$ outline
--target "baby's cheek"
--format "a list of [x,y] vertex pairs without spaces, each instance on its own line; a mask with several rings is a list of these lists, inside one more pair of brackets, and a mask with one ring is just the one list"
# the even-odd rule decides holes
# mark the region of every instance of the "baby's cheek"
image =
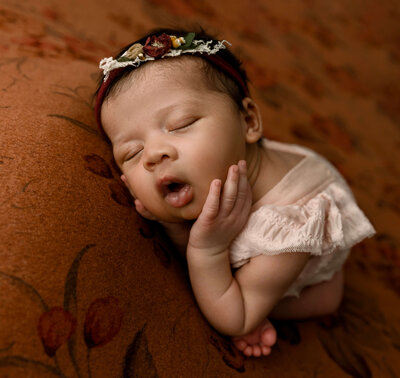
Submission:
[[133,189],[129,186],[127,186],[127,188],[129,191],[129,192],[135,201],[135,199],[138,199],[137,195],[135,194]]

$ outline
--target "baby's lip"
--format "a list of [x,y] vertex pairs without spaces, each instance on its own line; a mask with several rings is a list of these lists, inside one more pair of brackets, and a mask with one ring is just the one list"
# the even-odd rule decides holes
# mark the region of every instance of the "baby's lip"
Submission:
[[167,204],[173,207],[178,208],[185,206],[191,202],[193,198],[193,189],[191,185],[175,177],[171,176],[165,176],[157,181],[157,186],[159,190]]
[[178,179],[177,177],[171,176],[165,176],[157,180],[157,187],[160,192],[164,197],[172,191],[172,186],[176,184],[179,185],[185,185],[186,183],[182,180]]

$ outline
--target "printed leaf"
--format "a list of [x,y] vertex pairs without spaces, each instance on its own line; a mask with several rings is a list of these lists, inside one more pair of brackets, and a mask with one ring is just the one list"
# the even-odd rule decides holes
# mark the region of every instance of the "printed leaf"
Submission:
[[140,377],[157,378],[158,376],[157,370],[153,360],[153,358],[148,348],[148,344],[147,339],[145,332],[146,324],[141,330],[137,332],[133,341],[129,346],[125,357],[123,373],[123,378],[136,377]]
[[185,50],[190,48],[193,40],[195,36],[195,33],[191,32],[192,33],[188,33],[184,38],[185,40],[185,44],[179,47],[180,49]]

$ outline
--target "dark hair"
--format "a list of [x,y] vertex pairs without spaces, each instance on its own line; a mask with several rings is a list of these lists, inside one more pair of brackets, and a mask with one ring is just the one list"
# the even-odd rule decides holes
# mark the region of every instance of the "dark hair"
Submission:
[[[226,93],[230,97],[231,97],[240,110],[243,110],[242,99],[248,95],[242,87],[234,80],[220,67],[207,59],[203,58],[205,73],[209,80],[208,84],[218,91]],[[216,54],[231,66],[239,75],[248,93],[248,79],[246,73],[242,68],[242,64],[238,58],[231,52],[227,49],[222,49]],[[164,28],[152,30],[144,36],[136,41],[131,43],[123,48],[113,59],[119,58],[131,46],[136,43],[145,44],[148,37],[155,35],[160,35],[164,33],[168,35],[174,35],[178,37],[183,37],[187,35],[189,31],[185,30],[179,30]],[[129,66],[119,72],[105,92],[103,99],[104,100],[109,96],[113,88],[133,71],[135,67]],[[207,41],[217,39],[204,32],[203,28],[198,28],[195,39]],[[98,86],[93,98],[96,98],[99,92],[105,76],[102,73],[99,78]],[[202,58],[200,54],[195,56]]]

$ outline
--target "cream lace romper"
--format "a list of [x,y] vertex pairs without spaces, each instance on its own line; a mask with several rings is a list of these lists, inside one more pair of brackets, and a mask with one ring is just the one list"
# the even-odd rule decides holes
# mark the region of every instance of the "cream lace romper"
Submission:
[[310,252],[312,256],[300,274],[283,296],[298,296],[303,288],[328,280],[341,268],[349,254],[350,248],[366,237],[371,237],[376,231],[357,205],[352,192],[343,178],[333,166],[321,156],[306,148],[263,139],[262,143],[265,148],[287,152],[304,156],[302,160],[294,167],[269,191],[253,205],[251,214],[243,230],[231,244],[230,253],[230,263],[233,268],[237,268],[247,263],[250,258],[263,254],[272,255],[289,252]]

